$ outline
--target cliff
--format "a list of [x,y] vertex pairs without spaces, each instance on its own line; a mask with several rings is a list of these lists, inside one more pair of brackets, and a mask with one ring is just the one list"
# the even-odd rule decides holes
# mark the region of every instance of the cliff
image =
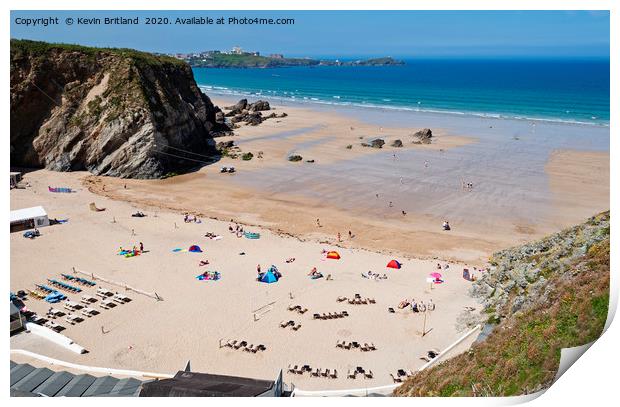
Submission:
[[43,167],[58,171],[87,170],[94,174],[131,178],[157,178],[171,172],[182,172],[219,158],[212,137],[215,132],[228,130],[224,124],[216,122],[216,113],[220,111],[197,87],[189,65],[174,59],[126,49],[103,49],[61,44],[52,44],[21,40],[10,40],[10,76],[11,96],[10,119],[10,149],[12,166],[31,167]]
[[413,376],[395,391],[396,396],[511,396],[531,393],[550,387],[559,367],[561,349],[583,345],[597,339],[601,335],[608,315],[610,266],[610,222],[609,211],[589,219],[584,223],[538,241],[496,253],[491,260],[492,268],[473,284],[471,293],[483,302],[484,308],[478,319],[486,320],[486,331],[492,329],[487,338],[474,344],[469,351]]

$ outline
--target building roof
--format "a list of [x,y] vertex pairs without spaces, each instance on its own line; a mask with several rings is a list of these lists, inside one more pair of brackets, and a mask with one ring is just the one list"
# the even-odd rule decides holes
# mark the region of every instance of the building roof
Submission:
[[38,217],[44,217],[48,215],[42,206],[35,206],[37,207],[26,208],[10,211],[10,222],[16,222],[24,220],[31,219]]
[[120,379],[109,376],[96,377],[86,374],[77,375],[64,371],[55,372],[47,368],[36,368],[28,364],[18,364],[10,361],[10,391],[13,396],[36,396],[59,397],[63,396],[72,397],[88,397],[99,396],[109,397],[118,396],[123,397],[138,396],[142,382],[134,378],[128,378]]
[[179,371],[174,378],[155,381],[144,384],[140,393],[140,397],[252,397],[262,395],[273,390],[275,381],[262,380],[240,377],[209,374]]

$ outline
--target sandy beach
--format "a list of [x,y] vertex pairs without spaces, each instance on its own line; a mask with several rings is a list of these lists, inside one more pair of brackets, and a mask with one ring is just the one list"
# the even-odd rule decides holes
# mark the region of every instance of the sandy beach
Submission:
[[[454,264],[443,273],[445,283],[431,286],[425,281],[438,262],[404,259],[401,270],[386,269],[390,256],[366,250],[341,248],[326,244],[301,241],[262,229],[245,228],[262,234],[259,240],[239,238],[228,232],[228,223],[203,218],[201,223],[184,223],[180,213],[142,209],[148,216],[144,218],[130,217],[137,209],[129,203],[97,197],[80,185],[86,173],[57,173],[40,170],[24,176],[31,187],[11,192],[11,208],[21,208],[36,203],[44,206],[52,218],[69,218],[69,223],[41,228],[42,236],[34,240],[24,239],[19,232],[11,235],[11,290],[30,289],[75,268],[149,292],[155,292],[165,300],[160,301],[105,283],[101,285],[129,296],[133,300],[73,326],[66,324],[64,334],[90,351],[84,355],[75,355],[51,345],[45,349],[54,357],[80,364],[161,372],[174,372],[190,360],[196,371],[273,378],[290,364],[308,364],[313,367],[337,369],[339,379],[331,379],[285,374],[285,380],[305,389],[361,387],[391,383],[389,373],[399,369],[416,369],[424,363],[420,358],[430,349],[446,347],[460,336],[455,322],[465,306],[477,306],[467,295],[469,282],[461,278],[462,267]],[[423,317],[397,308],[399,301],[406,298],[434,302],[438,308],[427,315],[427,335],[422,337]],[[219,347],[220,340],[245,340],[250,344],[264,344],[267,350],[255,354]],[[266,284],[255,281],[257,263],[265,270],[273,263],[284,275],[277,283]],[[335,347],[338,340],[374,343],[377,351],[343,350]],[[119,246],[132,247],[141,241],[148,252],[130,259],[117,255]],[[376,300],[376,304],[352,305],[335,301],[339,296],[354,297],[355,293]],[[346,379],[347,370],[359,366],[372,370],[375,379]],[[313,320],[313,314],[347,311],[350,317],[333,320]],[[223,277],[217,281],[198,281],[195,277],[206,269],[219,271]],[[77,189],[77,194],[55,194],[47,191],[48,185],[61,185]],[[25,305],[43,315],[50,304],[30,298]],[[340,260],[324,259],[321,249],[337,249],[342,256]],[[384,280],[369,280],[360,275],[370,270],[389,276]],[[312,280],[307,275],[312,267],[333,278]],[[199,245],[204,253],[172,252],[175,248],[187,248],[193,244]],[[280,322],[291,320],[302,326],[298,331],[278,327]],[[291,305],[300,305],[309,310],[302,315],[286,310]],[[207,231],[223,236],[220,241],[203,237]],[[90,202],[107,209],[102,212],[89,211]],[[13,338],[13,347],[26,346],[17,336]],[[200,260],[209,260],[209,266],[199,267]],[[79,301],[79,294],[69,294],[70,300]],[[395,307],[396,313],[388,313],[387,307]],[[95,287],[84,290],[93,296]],[[284,262],[290,256],[296,259],[291,263]]]

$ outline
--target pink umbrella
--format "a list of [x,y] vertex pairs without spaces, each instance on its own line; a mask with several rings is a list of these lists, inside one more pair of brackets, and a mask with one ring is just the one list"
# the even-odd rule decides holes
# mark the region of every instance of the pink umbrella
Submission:
[[435,273],[430,273],[430,276],[435,278],[438,279],[442,278],[442,275],[440,273],[434,272]]

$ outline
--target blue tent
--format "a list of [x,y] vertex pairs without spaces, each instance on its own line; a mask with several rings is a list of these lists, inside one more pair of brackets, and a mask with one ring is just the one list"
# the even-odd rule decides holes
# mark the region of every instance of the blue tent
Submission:
[[264,273],[260,280],[262,282],[270,284],[278,281],[278,279],[274,273],[269,270],[268,272]]

